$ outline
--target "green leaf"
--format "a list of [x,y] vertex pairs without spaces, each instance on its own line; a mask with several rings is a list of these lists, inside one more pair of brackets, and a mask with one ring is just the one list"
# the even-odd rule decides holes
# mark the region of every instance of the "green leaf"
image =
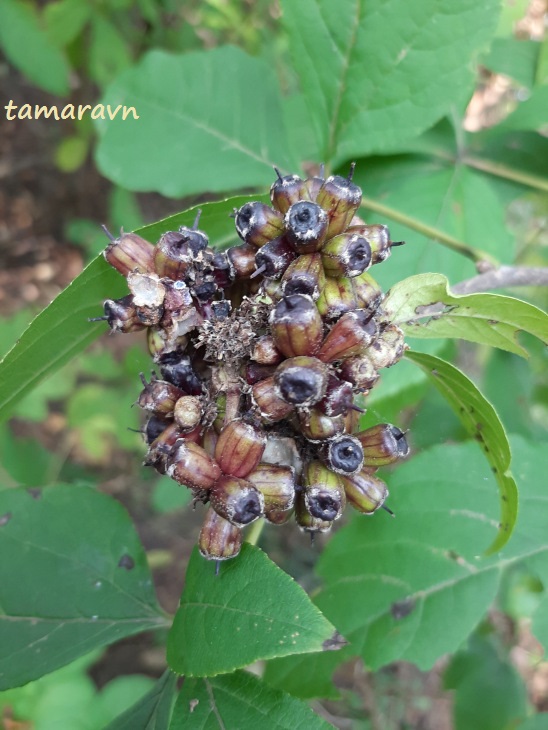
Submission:
[[498,126],[498,130],[502,131],[515,130],[534,130],[544,134],[548,127],[546,111],[548,104],[548,85],[543,85],[535,88],[530,97],[526,100],[520,103],[516,110],[511,114]]
[[257,547],[244,543],[239,557],[221,564],[218,576],[212,562],[205,560],[195,547],[188,566],[184,591],[168,640],[167,654],[169,664],[174,671],[189,676],[212,676],[243,667],[257,660],[299,653],[316,652],[342,646],[345,642],[311,602],[301,587],[288,575],[281,570]]
[[519,725],[519,730],[548,730],[548,713],[539,713],[539,714],[529,718]]
[[494,479],[475,444],[442,444],[420,454],[393,472],[388,481],[391,494],[389,504],[396,514],[394,521],[382,513],[370,518],[359,516],[335,534],[320,558],[318,570],[325,587],[315,596],[315,603],[351,643],[348,651],[361,655],[368,666],[375,669],[397,660],[410,661],[426,671],[442,655],[456,650],[478,624],[497,595],[503,570],[525,561],[548,586],[548,543],[546,529],[548,509],[545,492],[545,475],[548,468],[548,454],[545,448],[529,443],[518,437],[512,440],[515,468],[520,483],[521,501],[520,517],[511,541],[496,555],[480,559],[479,554],[487,541],[492,541],[498,529]]
[[242,671],[233,674],[203,679],[186,679],[175,706],[172,720],[169,730],[255,730],[259,727],[264,727],[270,730],[327,730],[333,726],[317,716],[306,704],[280,691],[267,686],[254,676]]
[[541,44],[536,41],[511,38],[495,38],[488,53],[482,58],[482,64],[495,73],[502,74],[510,77],[523,86],[530,88],[534,86],[538,58]]
[[494,0],[478,3],[473,0],[424,0],[419,3],[397,0],[388,3],[383,0],[345,0],[335,3],[330,0],[303,0],[297,3],[286,0],[283,4],[285,26],[289,35],[294,64],[315,123],[315,130],[323,160],[329,164],[367,153],[384,150],[402,140],[419,134],[443,116],[455,102],[455,94],[466,88],[471,72],[470,60],[495,32],[499,3]]
[[[131,64],[131,55],[122,36],[111,22],[101,15],[95,15],[92,20],[88,62],[89,77],[102,87],[109,83],[119,74]],[[107,124],[112,123],[108,120]]]
[[485,554],[491,554],[501,550],[510,538],[516,522],[518,509],[518,496],[516,483],[510,470],[511,454],[510,446],[503,426],[494,408],[485,398],[470,379],[448,362],[429,354],[408,351],[405,356],[420,367],[429,377],[451,406],[468,433],[477,440],[486,457],[496,478],[499,490],[501,517],[497,536]]
[[104,730],[168,730],[176,690],[177,678],[168,669],[145,696],[134,705],[112,721]]
[[62,96],[69,92],[69,67],[63,54],[49,38],[47,34],[41,27],[39,18],[34,8],[27,3],[16,0],[3,0],[0,4],[0,45],[9,61],[20,70],[35,84],[46,91]]
[[351,647],[346,647],[335,653],[323,653],[319,655],[296,655],[268,660],[263,678],[269,685],[288,692],[292,695],[304,699],[318,698],[327,699],[337,699],[341,697],[339,691],[332,681],[332,675],[336,667],[351,658],[353,654]]
[[2,587],[0,610],[0,689],[21,685],[51,671],[96,648],[136,633],[165,626],[165,619],[157,603],[144,551],[127,513],[116,501],[90,488],[61,485],[29,490],[19,488],[0,491],[0,551],[4,559],[0,564],[0,583]]
[[[103,323],[89,323],[86,319],[99,315],[102,302],[108,298],[116,299],[128,293],[125,280],[105,262],[102,256],[98,256],[84,270],[52,303],[35,318],[17,342],[0,363],[0,420],[6,418],[13,410],[18,401],[41,381],[74,357],[99,336],[106,334],[107,329]],[[213,245],[220,248],[225,247],[236,239],[233,222],[229,215],[234,208],[249,200],[249,196],[236,198],[202,205],[201,225],[207,232]],[[197,209],[193,208],[142,228],[136,231],[153,243],[167,230],[175,230],[182,225],[192,225]]]
[[393,286],[383,303],[383,307],[390,319],[401,327],[408,336],[431,338],[458,338],[499,348],[527,358],[529,353],[516,341],[519,331],[529,332],[548,345],[548,315],[537,307],[517,299],[496,294],[474,294],[462,296],[450,294],[447,278],[439,274],[421,274],[406,279]]
[[3,422],[0,426],[0,488],[23,485],[28,486],[38,486],[44,483],[44,477],[49,474],[51,469],[57,466],[55,457],[37,441],[33,439],[27,439],[15,438],[8,424]]
[[234,47],[224,47],[178,56],[159,51],[151,51],[143,57],[140,63],[120,76],[107,91],[103,102],[114,108],[119,104],[135,107],[140,118],[122,120],[121,116],[97,124],[101,139],[97,152],[97,163],[102,173],[122,186],[134,191],[155,190],[167,196],[176,197],[201,192],[216,192],[248,187],[268,185],[271,181],[273,164],[290,171],[297,168],[300,160],[288,157],[279,91],[272,70],[261,60],[249,57]]
[[66,46],[74,40],[82,30],[92,13],[92,6],[83,0],[58,0],[47,4],[44,8],[44,19],[46,24],[49,37],[60,47]]
[[453,712],[456,730],[513,730],[526,713],[526,693],[523,681],[511,664],[501,658],[492,642],[485,637],[472,635],[468,650],[455,654],[444,676],[444,688],[455,690],[454,697]]

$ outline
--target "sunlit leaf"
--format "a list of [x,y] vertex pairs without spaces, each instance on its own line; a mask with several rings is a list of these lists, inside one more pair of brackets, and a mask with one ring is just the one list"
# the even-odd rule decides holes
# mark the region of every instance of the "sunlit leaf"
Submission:
[[154,190],[173,197],[200,192],[218,192],[271,184],[273,164],[291,171],[298,168],[300,160],[290,157],[285,138],[280,93],[272,70],[261,60],[249,57],[237,48],[227,46],[208,51],[175,55],[156,50],[146,53],[139,63],[117,78],[106,92],[103,102],[114,109],[119,105],[134,106],[140,119],[122,119],[122,110],[114,120],[101,120],[98,129],[101,138],[97,152],[97,162],[103,174],[129,190]]
[[433,338],[457,338],[489,345],[526,357],[529,353],[516,341],[519,331],[529,332],[548,345],[548,315],[537,307],[517,299],[496,294],[473,294],[462,296],[450,294],[447,278],[439,274],[422,274],[405,279],[392,287],[382,306],[392,321],[402,327],[407,336]]
[[246,666],[256,660],[297,653],[316,652],[341,647],[345,642],[335,632],[333,627],[315,607],[301,587],[288,575],[279,568],[258,548],[244,543],[241,554],[235,559],[222,563],[217,576],[213,562],[205,560],[195,547],[187,570],[185,587],[168,641],[168,663],[176,672],[190,676],[212,676]]
[[470,60],[495,31],[499,6],[495,0],[479,3],[474,0],[424,0],[419,3],[397,0],[387,3],[382,0],[342,0],[336,3],[326,0],[303,0],[299,2],[285,1],[282,6],[295,67],[300,77],[302,89],[310,108],[323,161],[330,163],[385,149],[396,142],[419,134],[443,116],[466,87],[472,73]]

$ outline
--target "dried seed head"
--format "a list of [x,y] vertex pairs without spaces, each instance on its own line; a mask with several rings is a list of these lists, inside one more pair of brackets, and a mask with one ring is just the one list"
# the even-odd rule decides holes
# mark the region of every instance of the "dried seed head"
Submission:
[[229,248],[226,253],[233,270],[237,279],[248,279],[254,272],[256,268],[255,256],[257,252],[256,248],[249,244],[245,243],[240,245]]
[[143,433],[144,438],[147,445],[151,445],[166,429],[169,426],[173,424],[173,422],[159,415],[153,414],[147,421]]
[[288,240],[284,237],[280,237],[270,241],[260,248],[255,255],[256,275],[260,273],[267,278],[280,278],[284,272],[296,255]]
[[333,439],[344,431],[345,425],[344,416],[341,415],[332,417],[325,415],[318,407],[313,408],[305,408],[298,411],[298,417],[301,431],[306,439],[314,443],[318,443]]
[[263,335],[255,341],[250,357],[256,362],[261,365],[277,365],[283,359],[283,355],[276,347],[274,339],[271,335]]
[[353,282],[356,279],[326,277],[324,285],[320,292],[320,296],[317,301],[317,307],[322,317],[328,321],[334,321],[341,317],[344,313],[351,311],[357,308],[356,299],[354,295]]
[[386,485],[382,480],[370,473],[367,469],[363,469],[362,471],[350,476],[341,476],[342,481],[348,502],[356,509],[365,514],[371,514],[381,507],[384,503],[389,494]]
[[276,170],[278,177],[271,187],[270,192],[271,201],[275,208],[283,214],[285,214],[291,205],[302,199],[308,198],[308,192],[306,182],[296,175],[281,176],[279,172]]
[[213,273],[213,277],[218,289],[226,289],[235,279],[236,273],[228,256],[227,252],[223,251],[214,254],[211,264]]
[[367,466],[378,467],[393,463],[408,456],[409,452],[409,446],[404,433],[398,428],[390,424],[380,424],[355,434],[356,437],[360,442],[363,448],[364,458],[364,464]]
[[344,231],[350,223],[361,202],[362,192],[360,188],[351,181],[354,168],[352,165],[350,175],[346,178],[337,175],[328,177],[318,192],[316,202],[327,212],[329,219],[327,238],[331,238]]
[[262,246],[282,234],[284,226],[283,216],[279,212],[260,202],[250,202],[241,207],[237,212],[235,218],[235,224],[237,233],[243,241],[257,247]]
[[306,356],[300,356],[293,358],[289,358],[279,365],[274,375],[277,394],[286,402],[294,405],[303,406],[313,405],[322,399],[326,390],[328,371],[326,366],[318,359]]
[[340,518],[344,509],[346,502],[345,494],[339,477],[319,461],[313,461],[305,466],[303,477],[304,485],[304,498],[307,510],[313,517],[330,522]]
[[300,355],[315,355],[319,349],[323,338],[323,324],[317,308],[310,297],[300,294],[295,294],[283,298],[279,301],[271,313],[270,320],[272,334],[277,348],[287,357],[294,357]]
[[182,279],[191,268],[198,254],[208,246],[208,240],[206,235],[199,231],[182,227],[178,232],[172,231],[164,233],[159,240],[154,253],[154,263],[156,272],[161,276],[174,280]]
[[264,500],[263,496],[250,481],[232,476],[223,475],[212,488],[209,494],[211,506],[222,517],[238,527],[242,527],[256,520],[264,514]]
[[154,270],[153,258],[154,256],[154,246],[144,239],[134,233],[122,233],[120,237],[109,244],[103,254],[108,263],[116,269],[125,277],[131,272],[148,273]]
[[166,291],[165,287],[156,274],[143,274],[134,272],[130,272],[127,276],[128,287],[133,295],[133,303],[137,310],[137,314],[140,320],[146,325],[154,325],[158,324],[163,314],[163,307]]
[[303,493],[296,494],[295,503],[295,518],[298,525],[301,530],[312,534],[319,532],[324,533],[330,531],[332,525],[332,521],[319,518],[312,515],[309,511]]
[[328,218],[325,212],[318,204],[306,200],[302,200],[293,204],[287,211],[284,219],[288,238],[299,254],[311,253],[319,250],[325,238],[328,222]]
[[325,395],[323,399],[318,404],[319,409],[328,416],[345,415],[353,405],[353,389],[351,383],[340,379],[333,375],[329,375]]
[[213,508],[208,508],[199,537],[198,543],[200,552],[202,556],[209,560],[226,560],[237,556],[240,552],[242,541],[242,530],[219,515]]
[[167,469],[167,460],[175,443],[183,436],[177,424],[172,421],[165,429],[161,431],[151,443],[143,464],[146,466],[152,466],[161,474],[165,474]]
[[325,284],[325,275],[322,264],[320,253],[312,253],[298,256],[287,268],[282,278],[281,285],[283,294],[287,296],[294,294],[304,294],[310,296],[315,302],[319,297],[321,291]]
[[153,377],[148,384],[143,376],[142,380],[144,387],[139,396],[137,403],[143,409],[161,415],[172,417],[176,402],[184,395],[183,391],[174,385],[166,381]]
[[376,323],[365,310],[356,310],[344,314],[334,325],[326,337],[317,355],[318,358],[325,362],[331,362],[362,353],[377,336],[378,328]]
[[165,354],[158,359],[160,371],[164,379],[182,389],[186,395],[201,395],[203,390],[201,380],[196,373],[193,367],[190,357],[179,351],[174,351]]
[[209,428],[202,434],[201,444],[204,449],[209,456],[214,458],[216,443],[217,445],[218,435],[214,428]]
[[133,295],[129,295],[117,300],[105,300],[104,305],[105,319],[113,332],[129,333],[142,330],[146,326],[141,320],[138,315],[137,309],[133,303]]
[[346,232],[331,239],[324,244],[321,251],[321,257],[326,276],[333,277],[356,277],[365,271],[371,264],[371,250],[367,239],[357,234]]
[[346,434],[338,437],[331,441],[326,445],[322,455],[325,462],[331,470],[339,474],[346,475],[357,473],[363,468],[364,462],[364,455],[361,443],[358,438]]
[[276,369],[276,365],[261,365],[255,362],[251,362],[246,365],[245,374],[246,381],[249,385],[253,385],[261,381],[274,375]]
[[284,419],[294,410],[294,406],[289,404],[277,395],[274,379],[273,377],[269,377],[253,385],[251,392],[253,402],[257,409],[262,419],[268,423],[274,423]]
[[311,201],[315,202],[318,194],[325,181],[323,174],[323,164],[320,170],[320,175],[309,178],[305,181],[309,197]]
[[342,362],[339,368],[340,377],[350,382],[356,389],[364,391],[369,391],[379,379],[379,374],[370,359],[365,355],[357,355],[346,359]]
[[377,339],[369,346],[365,352],[373,364],[375,368],[379,369],[390,367],[399,361],[407,348],[404,338],[404,333],[400,328],[393,324],[389,324],[382,329]]
[[196,443],[181,440],[176,443],[167,459],[167,474],[180,484],[193,488],[207,490],[211,488],[221,475],[221,470],[215,460],[209,456],[205,450]]
[[356,303],[356,307],[367,311],[372,314],[376,312],[383,298],[383,294],[379,285],[367,271],[351,279],[351,286]]
[[174,413],[174,418],[183,433],[190,431],[200,424],[203,413],[202,404],[200,398],[193,396],[183,396],[175,402]]
[[295,494],[295,474],[294,469],[288,466],[282,466],[265,463],[260,463],[246,478],[260,491],[264,499],[264,515],[266,520],[274,524],[281,524],[287,521],[292,512]]
[[240,477],[244,477],[252,471],[260,461],[266,444],[266,437],[263,431],[257,427],[240,419],[233,421],[224,427],[219,436],[215,451],[215,457],[224,474]]
[[402,245],[402,241],[395,244],[391,241],[389,230],[387,226],[378,224],[370,225],[361,224],[363,225],[352,226],[349,231],[355,232],[364,237],[368,240],[371,248],[372,256],[371,264],[376,264],[386,260],[391,254],[391,249],[393,245]]

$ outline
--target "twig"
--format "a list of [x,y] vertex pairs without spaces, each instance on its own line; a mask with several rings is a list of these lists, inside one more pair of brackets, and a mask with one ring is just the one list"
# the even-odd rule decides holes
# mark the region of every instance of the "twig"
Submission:
[[361,207],[379,214],[404,225],[460,254],[465,256],[475,262],[477,266],[499,266],[498,262],[491,254],[469,246],[459,240],[432,226],[426,224],[419,220],[385,205],[378,201],[367,197],[362,197]]
[[548,268],[516,266],[501,266],[500,268],[491,270],[460,282],[450,288],[454,294],[462,295],[487,291],[494,289],[527,286],[548,286]]

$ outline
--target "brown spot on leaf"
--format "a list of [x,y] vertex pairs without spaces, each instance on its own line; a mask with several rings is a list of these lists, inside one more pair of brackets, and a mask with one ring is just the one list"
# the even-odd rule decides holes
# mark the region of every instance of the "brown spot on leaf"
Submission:
[[497,320],[493,319],[489,319],[488,322],[491,325],[496,325],[500,322]]
[[27,492],[33,499],[37,500],[41,499],[42,495],[42,489],[37,487],[27,488]]
[[401,601],[393,603],[390,610],[392,615],[395,620],[400,620],[406,617],[412,613],[415,609],[416,603],[415,599],[411,598],[407,598]]
[[118,566],[127,570],[131,570],[135,567],[135,562],[133,558],[128,554],[124,554],[119,561]]
[[1,516],[0,517],[0,527],[5,526],[11,520],[12,514],[13,513],[9,512]]
[[330,651],[339,650],[350,643],[338,632],[336,630],[333,635],[322,643],[322,651]]

